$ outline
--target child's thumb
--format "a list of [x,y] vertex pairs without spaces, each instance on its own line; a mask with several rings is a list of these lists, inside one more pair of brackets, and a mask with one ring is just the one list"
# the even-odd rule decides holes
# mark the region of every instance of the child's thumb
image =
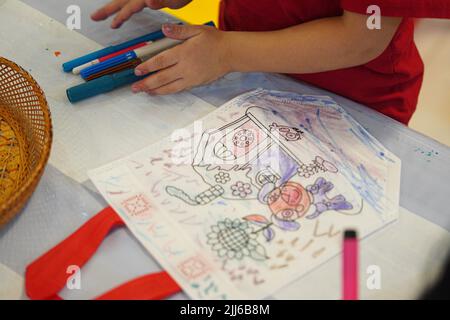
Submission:
[[165,24],[164,24],[162,28],[163,32],[165,36],[170,38],[180,40],[184,40],[188,39],[197,35],[201,32],[202,26],[190,25]]

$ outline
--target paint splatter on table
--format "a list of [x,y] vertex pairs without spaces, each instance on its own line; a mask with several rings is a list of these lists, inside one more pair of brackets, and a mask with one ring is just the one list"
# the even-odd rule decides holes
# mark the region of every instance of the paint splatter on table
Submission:
[[431,149],[429,150],[424,149],[420,147],[418,147],[414,149],[414,152],[424,156],[426,161],[429,162],[435,157],[439,155],[439,152]]

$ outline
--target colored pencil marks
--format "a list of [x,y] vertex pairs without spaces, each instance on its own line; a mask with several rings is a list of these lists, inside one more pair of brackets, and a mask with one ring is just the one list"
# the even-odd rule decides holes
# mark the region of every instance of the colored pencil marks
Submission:
[[207,299],[211,297],[216,297],[216,299],[226,300],[229,299],[228,295],[224,293],[221,293],[220,289],[220,285],[210,276],[206,276],[205,278],[198,279],[190,282],[190,288],[196,292],[196,296],[200,299]]
[[142,220],[148,218],[151,214],[151,206],[149,201],[144,194],[139,194],[126,199],[122,203],[123,207],[126,212],[131,218],[136,219]]
[[[300,129],[304,131],[309,140],[312,140],[314,145],[328,155],[328,160],[335,165],[358,192],[365,202],[371,206],[381,214],[392,203],[386,203],[384,195],[390,190],[383,189],[386,185],[385,177],[389,175],[385,170],[391,164],[398,163],[398,159],[394,160],[393,156],[341,107],[327,97],[316,98],[309,96],[301,96],[281,93],[279,98],[275,92],[269,99],[275,102],[282,98],[285,106],[293,106],[300,103],[302,107],[293,112],[285,109],[277,114],[289,123],[297,123]],[[353,144],[352,148],[343,148],[342,145],[350,145],[351,141]],[[368,156],[380,161],[367,161]],[[329,107],[324,109],[317,105]]]
[[[207,205],[219,198],[236,201],[257,200],[268,207],[271,213],[270,218],[260,214],[243,216],[242,219],[257,227],[251,235],[261,234],[266,241],[272,241],[276,235],[276,231],[296,231],[300,229],[300,219],[313,207],[314,211],[305,217],[312,220],[327,211],[342,211],[354,208],[341,193],[329,199],[327,195],[334,187],[333,183],[320,177],[312,184],[305,187],[293,178],[305,180],[318,174],[328,173],[335,174],[339,172],[338,168],[320,156],[315,156],[309,166],[301,161],[291,150],[281,143],[279,139],[289,143],[301,141],[304,133],[300,129],[271,122],[267,130],[262,123],[252,112],[260,108],[253,106],[246,110],[245,115],[211,132],[203,133],[191,167],[209,187],[200,193],[192,196],[182,189],[172,185],[167,186],[165,190],[167,194],[178,199],[191,206]],[[242,254],[240,241],[228,241],[226,248],[235,243],[239,259],[249,255],[246,248]],[[232,248],[226,253],[224,247],[217,254],[224,258],[236,257]],[[226,233],[239,233],[230,226]],[[241,232],[240,240],[244,241],[245,233]],[[225,226],[224,222],[219,222],[218,226]]]
[[335,228],[334,225],[329,226],[329,228],[325,230],[327,231],[322,231],[319,228],[320,223],[317,219],[314,227],[313,236],[316,237],[321,237],[326,236],[332,238],[330,237],[334,237],[340,234],[343,231],[339,230],[335,231],[334,228]]
[[195,256],[189,258],[178,265],[178,268],[182,274],[184,276],[190,280],[196,279],[205,274],[209,271],[210,267],[209,267],[207,262],[200,256]]
[[329,98],[258,90],[234,99],[202,120],[106,169],[100,170],[93,180],[104,196],[126,220],[134,234],[170,273],[190,296],[197,299],[264,298],[339,253],[342,231],[349,226],[358,229],[363,236],[375,231],[397,217],[399,160],[362,129],[342,108]]
[[[261,200],[274,190],[276,185],[286,182],[296,174],[301,177],[309,177],[321,172],[337,173],[338,169],[330,162],[325,160],[320,156],[316,156],[312,162],[307,165],[300,161],[293,153],[278,141],[280,137],[287,141],[296,141],[301,140],[303,132],[296,128],[284,126],[272,123],[267,130],[251,112],[257,106],[247,109],[246,115],[214,131],[204,133],[199,143],[192,166],[195,172],[200,175],[209,188],[194,196],[190,196],[186,191],[174,186],[170,186],[165,189],[168,194],[181,200],[190,205],[198,205],[207,204],[220,197],[230,200],[257,199]],[[275,135],[271,132],[281,132],[281,135]]]
[[348,210],[353,209],[353,205],[346,200],[345,197],[340,194],[330,199],[327,195],[334,187],[333,183],[325,180],[324,178],[318,178],[313,185],[307,187],[307,191],[312,195],[313,199],[313,204],[315,207],[315,212],[307,216],[308,219],[313,219],[324,213],[324,212],[331,211]]

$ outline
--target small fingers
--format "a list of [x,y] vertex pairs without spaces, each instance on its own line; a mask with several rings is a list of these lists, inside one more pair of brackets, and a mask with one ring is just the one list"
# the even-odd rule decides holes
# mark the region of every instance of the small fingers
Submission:
[[168,69],[162,70],[156,73],[151,75],[143,80],[136,83],[131,87],[134,93],[143,91],[150,92],[175,81],[181,78],[179,76],[175,71],[173,67]]
[[95,21],[101,21],[106,19],[112,15],[113,14],[119,11],[128,1],[129,0],[115,0],[110,2],[106,5],[102,7],[95,12],[91,15],[91,19]]
[[135,72],[136,76],[141,76],[146,74],[160,70],[165,69],[174,65],[178,62],[178,59],[175,48],[173,48],[159,54],[155,56],[143,63],[136,67]]
[[111,28],[115,29],[118,28],[134,14],[141,11],[145,6],[145,2],[144,4],[141,0],[132,0],[122,7],[122,8],[119,12],[114,18],[111,24]]

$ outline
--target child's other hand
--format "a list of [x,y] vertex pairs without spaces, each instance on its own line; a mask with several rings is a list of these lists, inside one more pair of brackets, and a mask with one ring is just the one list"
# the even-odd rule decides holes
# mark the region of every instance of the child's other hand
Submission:
[[159,54],[138,66],[135,71],[136,75],[144,75],[152,72],[159,71],[158,72],[134,84],[132,88],[134,92],[144,91],[150,94],[161,95],[174,93],[188,89],[200,85],[209,83],[231,71],[229,62],[227,33],[208,26],[180,25],[167,24],[163,26],[163,31],[166,36],[173,39],[186,40],[185,42]]
[[118,28],[134,14],[139,12],[148,6],[150,8],[156,10],[160,9],[165,8],[177,9],[183,7],[193,0],[113,0],[92,14],[91,17],[94,21],[99,21],[104,20],[116,13],[116,15],[111,24],[112,29]]

